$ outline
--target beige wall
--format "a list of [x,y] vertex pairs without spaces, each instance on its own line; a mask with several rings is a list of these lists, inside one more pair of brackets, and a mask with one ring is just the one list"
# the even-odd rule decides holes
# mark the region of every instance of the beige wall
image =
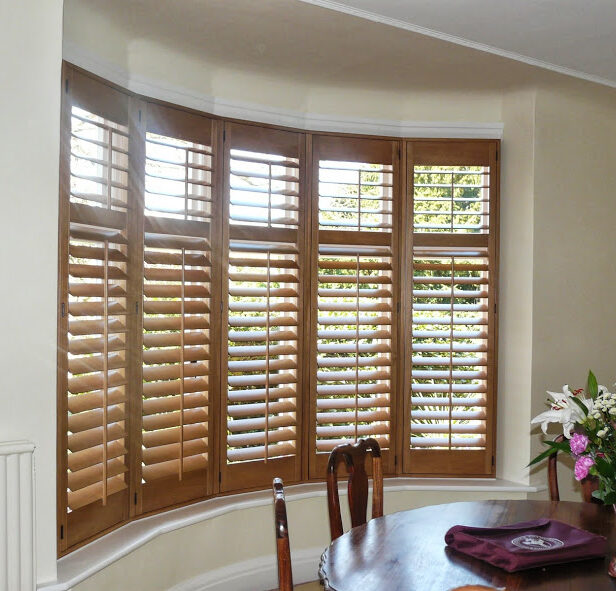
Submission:
[[[616,101],[606,102],[610,94],[589,84],[581,91],[566,93],[552,89],[541,89],[537,94],[534,197],[533,332],[532,411],[534,415],[545,409],[545,390],[560,391],[564,383],[577,387],[584,386],[588,370],[593,369],[601,383],[611,386],[616,377],[616,315],[614,307],[614,294],[616,286],[616,165]],[[561,467],[561,497],[578,499],[570,473]],[[533,454],[540,450],[539,437],[533,437]],[[545,471],[538,471],[533,480],[543,480]]]
[[530,454],[530,439],[526,436],[531,413],[530,404],[532,355],[533,351],[532,327],[533,309],[533,204],[535,121],[536,90],[532,89],[521,89],[504,95],[502,111],[504,134],[502,145],[501,174],[500,227],[499,351],[497,449],[497,465],[502,476],[513,481],[528,482],[528,472],[525,468]]
[[[275,538],[273,534],[273,507],[268,505],[238,511],[165,534],[146,544],[125,558],[104,569],[84,582],[75,586],[73,591],[133,590],[165,591],[179,583],[233,563],[264,557],[264,563],[272,563],[275,552]],[[291,547],[293,552],[326,547],[330,542],[326,497],[317,497],[287,502],[287,507]],[[522,493],[487,493],[420,491],[397,491],[384,494],[384,508],[387,513],[430,505],[463,501],[489,499],[523,499],[526,495]],[[341,497],[341,503],[344,513],[344,528],[348,530],[349,522],[346,497]],[[314,581],[317,576],[315,563]]]
[[3,1],[0,19],[0,44],[3,63],[0,69],[0,111],[2,135],[1,178],[2,222],[0,304],[3,314],[0,347],[0,440],[26,439],[36,443],[37,569],[39,581],[54,580],[56,571],[55,513],[56,399],[55,387],[56,365],[56,314],[60,81],[62,29],[62,0],[21,0],[17,2]]

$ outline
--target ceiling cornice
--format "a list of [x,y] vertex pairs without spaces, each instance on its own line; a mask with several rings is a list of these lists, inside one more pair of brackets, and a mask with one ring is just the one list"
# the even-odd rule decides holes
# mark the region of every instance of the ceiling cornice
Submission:
[[102,58],[65,39],[63,45],[63,59],[96,75],[137,94],[223,117],[283,126],[317,132],[356,133],[360,134],[409,138],[453,138],[476,139],[502,139],[504,125],[500,122],[454,122],[393,120],[353,117],[341,115],[328,115],[290,110],[206,95],[160,80],[156,80],[137,75]]
[[502,57],[525,63],[526,64],[609,87],[616,88],[616,81],[569,68],[489,45],[477,42],[424,27],[361,9],[351,7],[333,0],[299,0],[302,2],[358,17],[375,22],[391,26],[438,39]]

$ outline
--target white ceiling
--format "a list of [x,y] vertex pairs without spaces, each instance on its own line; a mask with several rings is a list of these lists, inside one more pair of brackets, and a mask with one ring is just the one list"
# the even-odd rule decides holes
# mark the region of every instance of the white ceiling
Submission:
[[305,2],[442,39],[556,71],[616,87],[616,0],[300,0]]

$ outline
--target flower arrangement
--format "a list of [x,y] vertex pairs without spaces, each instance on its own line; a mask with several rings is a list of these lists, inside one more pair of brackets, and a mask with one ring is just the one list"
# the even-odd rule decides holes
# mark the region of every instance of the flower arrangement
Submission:
[[616,504],[616,394],[610,393],[606,387],[598,384],[593,372],[589,372],[586,389],[571,390],[568,385],[564,385],[562,393],[548,392],[552,400],[548,399],[549,409],[532,419],[531,424],[541,423],[542,432],[547,433],[548,423],[561,423],[565,440],[560,442],[546,440],[542,442],[550,447],[531,461],[529,466],[544,460],[556,450],[570,454],[575,460],[574,476],[579,482],[590,475],[598,478],[599,488],[591,494],[606,504]]

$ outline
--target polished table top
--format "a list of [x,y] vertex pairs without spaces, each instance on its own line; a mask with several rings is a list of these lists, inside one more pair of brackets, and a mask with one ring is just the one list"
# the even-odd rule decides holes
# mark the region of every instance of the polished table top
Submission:
[[[545,591],[593,591],[616,590],[616,581],[607,574],[609,559],[616,550],[616,518],[613,508],[589,503],[533,501],[481,501],[455,503],[431,506],[387,515],[370,521],[365,525],[354,528],[333,542],[323,555],[320,570],[326,591],[447,591],[458,586],[469,584],[481,584],[513,591],[522,590]],[[541,517],[553,518],[607,537],[610,552],[605,559],[595,559],[510,573],[446,547],[443,536],[451,526],[458,524],[481,527],[492,527],[536,519]]]

